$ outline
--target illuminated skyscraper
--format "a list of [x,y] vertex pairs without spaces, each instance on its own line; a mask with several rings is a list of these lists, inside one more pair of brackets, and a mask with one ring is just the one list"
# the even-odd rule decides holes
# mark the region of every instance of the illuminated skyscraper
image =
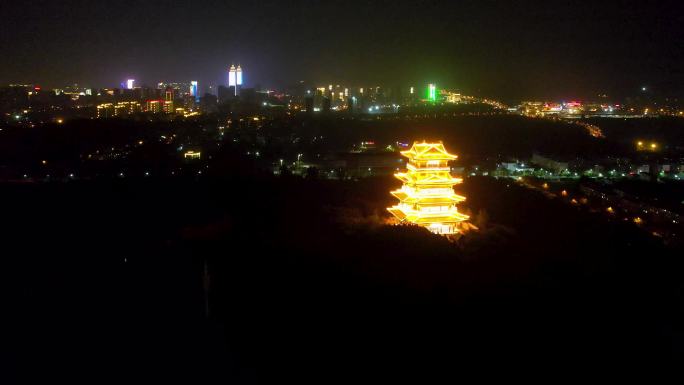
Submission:
[[231,86],[235,87],[237,84],[237,70],[235,66],[236,65],[231,65],[230,69],[229,70],[228,86],[231,87]]
[[242,69],[240,65],[238,65],[236,69],[236,85],[238,86],[242,86],[243,82],[243,73]]
[[434,84],[429,84],[428,88],[427,99],[432,102],[436,101],[436,85]]
[[199,102],[198,82],[196,81],[191,81],[190,91],[190,95],[195,98],[195,102]]
[[128,79],[126,83],[126,88],[130,90],[132,90],[134,87],[135,79]]
[[458,212],[457,204],[465,200],[465,197],[455,194],[453,186],[462,183],[462,179],[452,177],[448,162],[457,159],[456,155],[449,154],[441,142],[433,143],[415,142],[410,150],[401,152],[401,154],[409,159],[407,166],[407,172],[394,174],[397,178],[403,182],[403,187],[390,193],[400,200],[399,204],[387,209],[402,222],[408,222],[425,227],[430,231],[437,234],[455,234],[461,232],[461,223],[470,217]]

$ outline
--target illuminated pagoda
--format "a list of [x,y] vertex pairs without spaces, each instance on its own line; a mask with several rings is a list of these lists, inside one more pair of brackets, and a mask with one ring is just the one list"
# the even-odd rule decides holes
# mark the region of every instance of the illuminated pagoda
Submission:
[[456,155],[449,154],[441,142],[433,143],[415,142],[409,151],[401,151],[401,154],[409,159],[406,172],[394,174],[397,178],[403,182],[403,187],[390,193],[400,200],[399,204],[387,209],[401,221],[411,223],[425,227],[433,233],[446,235],[455,234],[462,232],[462,222],[470,217],[458,212],[457,204],[467,199],[455,193],[452,186],[462,183],[462,179],[452,177],[448,162],[457,159]]

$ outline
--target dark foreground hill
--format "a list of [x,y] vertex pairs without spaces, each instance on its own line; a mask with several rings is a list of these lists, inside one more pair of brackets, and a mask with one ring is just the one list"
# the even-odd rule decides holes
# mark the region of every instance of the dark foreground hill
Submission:
[[468,374],[491,376],[536,373],[543,369],[556,369],[555,375],[626,367],[675,367],[683,353],[681,257],[634,227],[592,216],[502,180],[470,178],[463,186],[467,207],[482,230],[455,243],[417,228],[385,225],[385,208],[392,200],[387,191],[397,183],[383,178],[351,182],[237,177],[217,180],[153,180],[4,185],[0,193],[4,206],[2,233],[3,315],[11,321],[4,327],[3,372],[11,382],[32,383],[43,381],[106,383],[137,382],[245,383],[406,381],[433,384],[438,377],[455,381]]

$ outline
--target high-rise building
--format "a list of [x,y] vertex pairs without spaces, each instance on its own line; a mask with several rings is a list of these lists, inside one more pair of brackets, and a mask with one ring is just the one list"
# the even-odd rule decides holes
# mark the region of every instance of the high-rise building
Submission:
[[135,79],[128,79],[126,82],[126,89],[131,90],[134,88]]
[[231,65],[229,69],[228,85],[229,87],[238,85],[237,84],[237,70],[235,66],[236,65]]
[[236,85],[238,86],[242,86],[243,84],[243,73],[242,69],[240,65],[238,65],[236,69]]
[[435,102],[436,100],[436,85],[434,84],[429,84],[428,87],[427,99],[432,102]]
[[164,101],[163,110],[165,113],[170,114],[174,112],[174,102],[172,101]]
[[146,103],[146,111],[152,113],[158,113],[162,112],[163,108],[163,104],[164,102],[160,100],[148,100]]
[[[209,112],[216,112],[217,110],[218,100],[217,96],[214,95],[209,93],[205,93],[201,99],[200,106],[201,110],[206,113]],[[225,89],[225,87],[221,86],[219,87]]]
[[164,102],[163,109],[165,113],[172,113],[174,110],[174,89],[171,87],[167,87],[165,91],[165,97]]
[[217,90],[218,102],[223,103],[224,103],[230,99],[231,97],[230,87],[225,87],[227,86],[220,85]]
[[199,98],[198,83],[197,81],[191,81],[190,92],[190,96],[194,97],[196,102],[199,102]]

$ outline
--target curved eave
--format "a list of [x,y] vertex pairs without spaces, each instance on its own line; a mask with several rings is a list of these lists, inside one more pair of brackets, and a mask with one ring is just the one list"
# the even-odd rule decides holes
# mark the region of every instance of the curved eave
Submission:
[[435,206],[457,204],[466,200],[467,198],[456,195],[435,197],[413,196],[410,195],[401,190],[397,190],[390,193],[401,201],[401,202],[409,204],[415,204],[429,206]]
[[394,190],[396,191],[392,191],[391,194],[400,200],[403,201],[410,197],[405,191],[401,190]]
[[398,173],[394,174],[395,177],[404,183],[412,183],[411,180],[411,178],[405,173]]
[[433,186],[431,185],[442,187],[446,185],[454,185],[463,183],[461,178],[416,178],[414,174],[396,173],[395,177],[405,183],[412,185],[418,186],[422,188],[428,188],[425,186]]
[[394,207],[387,208],[388,211],[400,220],[405,220],[407,217],[406,213],[402,210],[396,206],[392,206]]

